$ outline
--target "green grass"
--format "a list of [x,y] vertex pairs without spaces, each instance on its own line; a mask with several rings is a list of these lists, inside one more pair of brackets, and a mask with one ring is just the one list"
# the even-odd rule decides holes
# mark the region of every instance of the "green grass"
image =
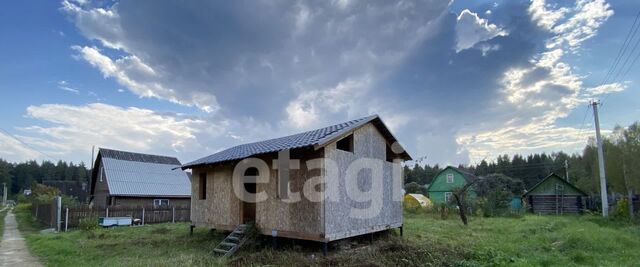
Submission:
[[184,223],[101,229],[89,232],[77,230],[59,234],[41,234],[37,232],[38,227],[23,209],[17,216],[32,252],[50,266],[215,266],[222,265],[245,266],[335,265],[344,266],[523,266],[631,266],[640,261],[640,239],[640,226],[613,222],[593,216],[525,216],[521,218],[487,218],[471,217],[469,226],[465,227],[452,215],[447,221],[428,214],[405,214],[405,238],[401,239],[396,232],[378,235],[373,246],[368,245],[368,238],[336,242],[328,257],[321,257],[321,248],[317,243],[291,242],[282,242],[279,250],[271,250],[269,238],[263,238],[244,248],[232,259],[224,260],[213,257],[210,252],[224,236],[220,233],[196,228],[193,236],[189,236],[188,224]]
[[8,213],[9,207],[5,208],[1,206],[0,207],[0,238],[4,232],[4,219],[7,213]]
[[521,218],[484,218],[472,217],[468,227],[464,227],[458,219],[441,220],[427,215],[406,215],[405,220],[406,232],[409,240],[419,245],[425,242],[435,242],[442,245],[465,249],[468,259],[463,262],[471,265],[552,266],[632,266],[640,262],[640,238],[640,226],[614,222],[593,216],[542,216],[528,215]]

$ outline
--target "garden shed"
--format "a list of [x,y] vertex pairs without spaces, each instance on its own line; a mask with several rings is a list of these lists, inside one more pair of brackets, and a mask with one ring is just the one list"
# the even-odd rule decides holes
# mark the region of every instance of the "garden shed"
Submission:
[[[192,169],[192,193],[191,218],[193,226],[224,230],[232,230],[242,224],[253,223],[260,233],[266,235],[322,242],[326,243],[335,240],[401,227],[403,223],[402,210],[402,172],[401,161],[412,159],[398,143],[388,128],[377,115],[363,118],[289,136],[236,146],[183,165],[182,169]],[[346,184],[357,182],[358,190],[368,193],[373,182],[380,183],[381,192],[377,194],[366,194],[371,200],[351,198],[346,190]],[[299,162],[285,172],[279,161],[280,155],[285,151],[290,154],[290,159]],[[345,177],[350,165],[363,163],[365,168],[356,174],[358,179],[347,181]],[[355,209],[363,210],[373,204],[380,205],[380,211],[355,217],[349,212]],[[242,164],[253,160],[261,160],[267,169],[249,168],[238,171]],[[264,193],[267,199],[244,199],[234,191],[236,187],[243,188],[242,193],[255,196]],[[235,170],[244,174],[240,181],[233,179]],[[279,175],[288,176],[288,183],[279,183]],[[300,197],[296,202],[288,197],[300,192]],[[261,174],[267,177],[266,181],[255,181]],[[373,173],[380,174],[381,179],[373,179]],[[313,180],[317,186],[304,187]],[[337,190],[328,193],[330,187],[334,185]],[[289,193],[283,198],[283,190]],[[330,193],[338,194],[328,198]]]
[[584,208],[584,201],[587,194],[575,186],[556,174],[552,173],[530,189],[524,194],[529,209],[535,214],[572,214],[581,213]]

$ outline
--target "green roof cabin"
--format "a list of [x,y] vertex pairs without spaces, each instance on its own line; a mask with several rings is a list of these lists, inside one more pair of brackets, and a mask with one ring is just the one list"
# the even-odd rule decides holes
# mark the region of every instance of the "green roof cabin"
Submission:
[[588,195],[561,177],[553,173],[544,179],[527,191],[524,196],[528,204],[528,208],[535,214],[564,214],[568,213],[572,214],[581,213],[584,208],[584,198]]
[[[448,166],[438,173],[433,179],[427,189],[426,188],[428,196],[435,205],[450,203],[453,199],[452,191],[456,188],[460,188],[464,186],[468,183],[477,179],[475,175],[455,167]],[[476,194],[474,188],[472,187],[468,189],[470,198],[475,198]]]

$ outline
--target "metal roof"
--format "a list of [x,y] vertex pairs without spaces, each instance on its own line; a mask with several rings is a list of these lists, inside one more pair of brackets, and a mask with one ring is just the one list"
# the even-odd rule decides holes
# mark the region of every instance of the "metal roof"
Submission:
[[104,158],[110,158],[131,161],[146,162],[153,163],[168,164],[179,165],[181,164],[176,157],[172,157],[146,154],[116,150],[103,148],[99,148],[99,154]]
[[[377,115],[370,116],[314,130],[288,136],[257,142],[239,145],[188,163],[182,166],[182,170],[200,165],[212,164],[221,162],[241,159],[261,154],[281,151],[282,150],[298,148],[310,146],[323,146],[340,137],[345,134],[350,132],[365,124],[370,122],[374,123],[385,137],[393,142],[397,141]],[[403,151],[402,156],[406,159],[412,159],[407,153]]]
[[110,194],[118,196],[168,196],[187,197],[191,195],[191,185],[188,175],[183,171],[179,169],[180,164],[166,164],[149,162],[133,161],[124,160],[120,159],[108,158],[103,155],[102,162]]

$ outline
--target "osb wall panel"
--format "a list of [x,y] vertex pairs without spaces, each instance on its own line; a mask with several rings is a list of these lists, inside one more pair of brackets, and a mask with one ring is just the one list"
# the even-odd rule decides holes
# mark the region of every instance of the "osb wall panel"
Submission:
[[264,232],[269,232],[273,230],[289,232],[293,232],[304,235],[320,235],[323,231],[322,202],[312,202],[304,196],[303,187],[306,181],[313,177],[318,177],[322,174],[320,169],[315,169],[309,170],[306,164],[306,160],[322,157],[322,153],[311,149],[297,149],[290,152],[291,159],[298,159],[300,162],[299,169],[290,169],[290,194],[300,193],[301,201],[290,203],[284,201],[278,197],[278,171],[273,169],[273,159],[275,159],[275,155],[270,155],[270,157],[260,157],[268,163],[270,170],[271,168],[269,183],[263,183],[257,185],[258,192],[262,191],[266,192],[268,196],[268,200],[263,202],[257,203],[256,212],[256,225]]
[[[337,183],[339,187],[339,196],[336,201],[326,200],[325,205],[325,228],[327,239],[332,240],[381,230],[391,227],[402,225],[402,215],[401,202],[392,200],[393,193],[400,194],[401,181],[392,181],[392,163],[386,161],[386,142],[384,138],[372,124],[368,124],[354,131],[354,152],[348,152],[336,149],[336,144],[332,143],[325,147],[325,153],[327,158],[336,162],[339,169],[339,177],[325,176],[329,184]],[[346,170],[351,163],[360,158],[370,158],[379,160],[383,162],[382,201],[382,206],[379,213],[372,213],[370,219],[350,218],[349,213],[352,208],[366,208],[372,204],[365,202],[357,202],[350,199],[347,195],[345,182]],[[371,171],[361,171],[358,175],[358,186],[362,191],[370,190],[372,183]]]
[[[194,168],[192,177],[191,218],[193,224],[199,227],[206,226],[206,227],[215,228],[219,226],[234,226],[239,224],[239,203],[232,190],[231,179],[233,170],[231,165],[218,165],[214,167],[206,167]],[[200,199],[199,186],[200,173],[207,172],[207,186],[206,199]]]

